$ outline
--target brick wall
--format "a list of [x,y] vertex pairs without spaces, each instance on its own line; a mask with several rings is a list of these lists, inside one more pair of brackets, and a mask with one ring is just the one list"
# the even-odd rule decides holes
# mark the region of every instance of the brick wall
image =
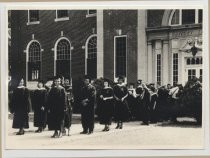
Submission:
[[114,79],[114,36],[118,35],[116,31],[117,29],[121,29],[122,31],[122,35],[127,35],[127,71],[128,83],[131,82],[136,82],[137,76],[137,10],[104,10],[104,77],[108,78],[112,80]]
[[74,81],[81,76],[83,76],[85,72],[85,50],[81,47],[85,45],[86,40],[89,36],[93,34],[92,28],[95,28],[95,34],[96,32],[96,17],[92,17],[86,18],[87,10],[69,10],[69,20],[56,22],[54,21],[56,14],[55,10],[39,10],[40,24],[27,25],[28,19],[28,10],[21,10],[17,11],[13,10],[11,15],[12,37],[12,47],[11,49],[13,65],[12,68],[12,76],[25,76],[26,54],[22,51],[26,50],[27,45],[32,39],[32,34],[34,34],[34,39],[39,41],[43,50],[42,55],[41,78],[45,80],[50,77],[54,76],[54,51],[51,49],[54,48],[55,43],[61,36],[61,31],[63,31],[63,36],[69,38],[71,45],[74,49],[71,51],[72,55],[72,76]]

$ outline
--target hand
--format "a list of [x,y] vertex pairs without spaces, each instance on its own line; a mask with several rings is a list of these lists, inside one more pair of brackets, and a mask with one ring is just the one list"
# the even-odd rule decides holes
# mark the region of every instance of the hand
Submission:
[[121,100],[123,103],[124,99],[124,98],[122,98]]
[[106,99],[108,98],[103,98],[104,101],[108,100]]
[[43,112],[45,108],[42,106],[41,109]]
[[103,95],[100,95],[100,98],[103,99]]

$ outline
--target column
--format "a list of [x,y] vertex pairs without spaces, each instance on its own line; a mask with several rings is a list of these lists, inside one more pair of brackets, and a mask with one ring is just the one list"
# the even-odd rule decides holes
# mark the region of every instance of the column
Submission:
[[163,56],[162,58],[163,64],[162,63],[163,67],[162,71],[163,69],[162,78],[162,84],[165,85],[169,83],[169,74],[168,72],[169,66],[168,62],[169,63],[168,59],[169,53],[169,42],[168,40],[164,40],[163,43]]
[[146,25],[146,10],[138,10],[138,14],[137,31],[137,63],[137,78],[143,80],[143,82],[147,82],[147,56],[146,49],[147,51],[146,37],[146,33],[145,29]]
[[103,33],[104,35],[103,30],[103,10],[97,10],[97,78],[103,77],[104,73],[104,51],[103,46],[104,40]]
[[153,64],[152,51],[152,43],[153,42],[149,41],[147,43],[147,56],[148,54],[147,58],[148,56],[147,61],[147,65],[148,79],[147,78],[148,82],[148,83],[152,83],[152,71],[153,73],[152,68]]

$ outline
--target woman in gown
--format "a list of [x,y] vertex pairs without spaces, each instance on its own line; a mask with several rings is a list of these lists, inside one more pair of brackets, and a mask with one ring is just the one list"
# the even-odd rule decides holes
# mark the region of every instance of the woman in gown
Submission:
[[34,106],[33,105],[34,109],[34,127],[38,127],[38,129],[34,132],[39,133],[43,131],[43,130],[46,126],[46,114],[47,116],[46,107],[46,103],[47,91],[44,87],[43,81],[38,81],[37,87],[38,87],[34,92],[33,98],[34,102],[33,100]]
[[16,133],[16,135],[23,135],[24,133],[24,128],[27,129],[29,128],[29,118],[28,114],[30,110],[31,104],[30,98],[29,91],[24,85],[24,81],[25,80],[21,79],[18,86],[17,87],[14,91],[13,93],[12,100],[11,113],[15,114],[14,115],[13,119],[13,123],[12,128],[19,129],[19,132]]
[[119,77],[118,82],[119,83],[115,86],[114,87],[113,92],[114,90],[115,106],[115,119],[117,122],[116,130],[117,129],[122,129],[123,127],[123,122],[128,120],[129,116],[129,109],[127,101],[128,92],[127,88],[123,82],[124,82],[124,78],[123,77]]
[[109,125],[111,125],[112,118],[113,112],[113,89],[110,87],[109,82],[110,81],[106,80],[104,82],[104,87],[101,92],[100,99],[100,103],[99,101],[100,106],[99,111],[99,118],[100,124],[104,124],[105,126],[103,130],[101,131],[108,131],[110,130]]

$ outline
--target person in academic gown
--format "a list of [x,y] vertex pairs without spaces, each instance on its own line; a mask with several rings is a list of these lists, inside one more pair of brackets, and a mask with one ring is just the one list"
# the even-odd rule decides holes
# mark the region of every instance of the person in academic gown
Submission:
[[34,106],[33,104],[34,110],[34,126],[39,128],[34,132],[39,133],[43,131],[43,130],[46,126],[46,119],[47,115],[46,106],[47,95],[47,91],[44,87],[44,85],[43,81],[38,81],[37,87],[39,87],[34,91],[33,98],[33,102]]
[[104,80],[104,87],[101,92],[100,96],[100,100],[99,102],[100,106],[99,111],[99,120],[100,124],[101,124],[105,125],[104,129],[101,131],[108,131],[110,130],[109,125],[111,125],[112,118],[113,114],[113,107],[114,109],[113,100],[113,89],[110,87],[109,82],[108,80]]
[[16,133],[16,135],[23,135],[24,133],[24,128],[27,129],[29,128],[29,118],[28,114],[30,110],[31,105],[30,94],[29,96],[29,91],[24,85],[24,81],[25,80],[21,79],[17,88],[14,90],[12,98],[11,109],[11,113],[15,114],[14,115],[13,119],[13,123],[12,128],[19,129],[19,132]]
[[145,86],[144,84],[140,84],[142,85],[138,85],[136,89],[136,99],[137,105],[139,110],[138,111],[140,120],[142,120],[142,125],[149,125],[149,114],[150,98],[150,94],[148,90]]
[[158,97],[157,94],[156,90],[154,86],[150,86],[150,93],[151,97],[150,106],[150,119],[151,123],[156,123],[157,121],[157,119],[156,116],[157,118],[156,114],[157,116],[156,112],[157,98]]
[[136,111],[136,91],[134,87],[134,83],[130,83],[128,90],[128,95],[127,99],[130,111],[130,118],[131,120],[135,120],[136,118],[136,114],[137,116]]
[[85,76],[84,82],[84,86],[82,87],[81,94],[81,118],[83,130],[80,134],[92,134],[94,129],[94,121],[95,109],[96,91],[94,86],[90,83],[91,81],[91,79],[87,76]]
[[58,137],[62,137],[62,133],[64,126],[64,116],[66,108],[66,98],[65,89],[60,85],[61,81],[60,77],[56,76],[54,79],[54,82],[52,87],[49,92],[47,102],[47,107],[49,114],[48,126],[49,130],[54,130],[54,134],[53,134],[52,138]]
[[74,100],[74,99],[72,91],[72,85],[71,87],[70,82],[68,78],[65,78],[64,82],[64,86],[66,93],[66,104],[67,104],[66,106],[64,118],[64,126],[63,135],[66,135],[66,131],[65,128],[69,129],[68,130],[68,137],[69,135],[70,129],[72,122],[72,121],[73,105],[72,107]]
[[115,105],[115,119],[117,122],[116,130],[117,129],[122,129],[123,127],[123,122],[128,120],[129,118],[129,109],[127,99],[128,95],[128,91],[126,85],[122,82],[124,82],[124,78],[123,77],[119,77],[118,82],[118,84],[114,86],[113,91],[114,91]]

